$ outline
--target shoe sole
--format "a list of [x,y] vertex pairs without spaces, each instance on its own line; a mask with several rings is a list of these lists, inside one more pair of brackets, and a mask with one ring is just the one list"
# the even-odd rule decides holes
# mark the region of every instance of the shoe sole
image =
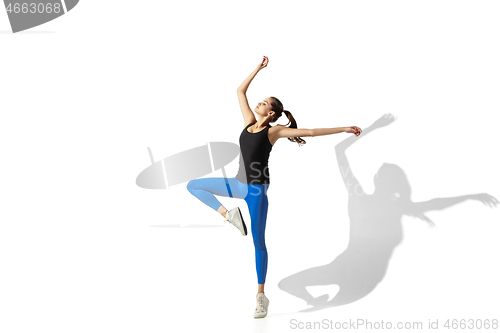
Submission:
[[241,220],[244,230],[244,236],[248,235],[247,234],[247,229],[241,213],[239,208],[239,206],[237,210]]

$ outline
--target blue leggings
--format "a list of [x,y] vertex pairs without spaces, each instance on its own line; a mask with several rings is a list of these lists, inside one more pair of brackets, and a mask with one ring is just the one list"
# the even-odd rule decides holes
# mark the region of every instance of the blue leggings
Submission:
[[212,177],[208,178],[202,178],[189,181],[187,185],[188,191],[204,203],[216,211],[221,205],[214,195],[244,199],[247,204],[251,219],[251,228],[255,250],[256,267],[259,284],[264,284],[267,272],[268,256],[265,241],[265,231],[268,206],[268,201],[267,192],[270,184],[246,184],[242,183],[235,178]]

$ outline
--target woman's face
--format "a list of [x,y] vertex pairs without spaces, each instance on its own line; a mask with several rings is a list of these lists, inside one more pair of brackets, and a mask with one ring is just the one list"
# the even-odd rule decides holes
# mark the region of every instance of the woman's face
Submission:
[[271,102],[272,102],[272,98],[269,97],[258,103],[257,107],[254,110],[256,113],[265,117],[268,116],[269,112],[272,111]]

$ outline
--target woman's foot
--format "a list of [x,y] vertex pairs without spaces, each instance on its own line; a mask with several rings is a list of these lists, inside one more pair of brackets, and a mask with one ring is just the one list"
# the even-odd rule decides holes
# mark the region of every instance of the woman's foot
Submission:
[[267,316],[268,308],[269,304],[269,300],[265,295],[264,293],[259,293],[257,296],[257,304],[254,315],[254,318],[263,318]]

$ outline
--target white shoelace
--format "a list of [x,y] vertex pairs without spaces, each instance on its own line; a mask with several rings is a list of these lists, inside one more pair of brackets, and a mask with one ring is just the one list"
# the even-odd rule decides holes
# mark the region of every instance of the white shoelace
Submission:
[[228,222],[236,227],[237,227],[235,223],[229,219],[227,215],[226,216],[226,220],[224,221]]
[[263,300],[263,296],[258,296],[257,299],[257,306],[256,311],[259,313],[264,312]]

